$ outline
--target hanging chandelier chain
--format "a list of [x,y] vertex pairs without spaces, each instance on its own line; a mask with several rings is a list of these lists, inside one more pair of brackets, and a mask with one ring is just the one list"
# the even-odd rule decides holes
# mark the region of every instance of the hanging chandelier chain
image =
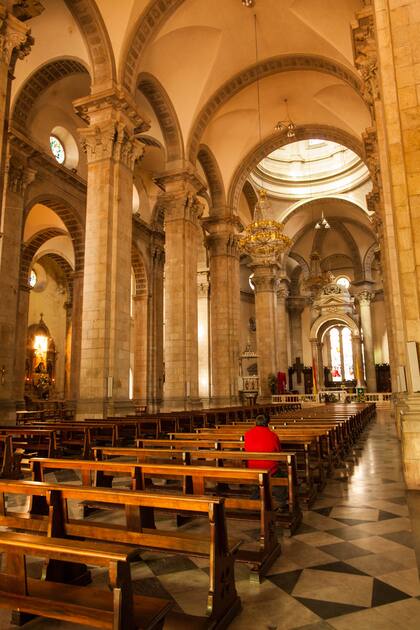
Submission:
[[256,80],[257,88],[257,100],[258,122],[259,142],[261,145],[262,139],[261,111],[260,83],[259,68],[258,64],[259,64],[258,36],[257,27],[257,16],[254,12],[254,28],[255,50],[256,69],[257,75],[257,82]]

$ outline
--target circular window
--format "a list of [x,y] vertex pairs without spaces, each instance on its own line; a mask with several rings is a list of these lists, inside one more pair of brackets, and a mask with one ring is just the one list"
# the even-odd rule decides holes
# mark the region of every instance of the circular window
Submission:
[[343,276],[336,278],[336,284],[345,288],[348,289],[350,285],[350,282],[348,278],[344,276]]
[[65,152],[64,147],[60,140],[56,136],[52,135],[50,137],[50,148],[53,155],[56,160],[59,164],[63,164],[65,160]]
[[29,276],[28,283],[30,287],[30,288],[34,288],[36,286],[37,280],[37,276],[36,272],[32,269]]

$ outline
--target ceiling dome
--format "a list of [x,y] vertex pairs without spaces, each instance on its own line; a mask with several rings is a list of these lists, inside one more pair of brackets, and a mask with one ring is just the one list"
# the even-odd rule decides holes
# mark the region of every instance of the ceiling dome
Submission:
[[359,156],[349,149],[335,142],[313,139],[294,142],[274,151],[261,161],[251,174],[251,178],[257,186],[262,184],[270,196],[292,199],[299,199],[311,197],[318,195],[328,195],[339,194],[354,189],[369,179],[369,171]]

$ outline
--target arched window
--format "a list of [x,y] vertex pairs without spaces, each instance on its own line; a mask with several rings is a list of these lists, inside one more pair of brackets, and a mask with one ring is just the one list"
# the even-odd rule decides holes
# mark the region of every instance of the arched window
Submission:
[[57,136],[51,134],[50,139],[50,148],[53,155],[56,160],[59,164],[64,164],[66,156],[63,144],[61,142]]
[[331,377],[333,382],[349,381],[354,379],[353,352],[352,336],[351,331],[348,327],[333,327],[329,333],[329,346]]
[[28,283],[30,288],[34,288],[36,286],[37,282],[37,276],[36,272],[32,269],[29,276]]
[[341,277],[337,277],[336,282],[337,285],[342,286],[348,289],[350,286],[350,280],[345,276],[339,276]]

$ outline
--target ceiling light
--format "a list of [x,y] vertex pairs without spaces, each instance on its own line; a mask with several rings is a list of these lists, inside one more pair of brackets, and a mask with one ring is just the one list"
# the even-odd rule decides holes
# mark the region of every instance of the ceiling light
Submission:
[[242,0],[243,7],[244,6],[248,8],[252,8],[254,6],[255,2],[255,0]]
[[286,114],[287,118],[284,120],[278,122],[274,127],[276,131],[286,132],[286,138],[292,139],[296,137],[296,125],[292,120],[290,116],[288,106],[288,102],[286,98],[284,101],[286,108]]

